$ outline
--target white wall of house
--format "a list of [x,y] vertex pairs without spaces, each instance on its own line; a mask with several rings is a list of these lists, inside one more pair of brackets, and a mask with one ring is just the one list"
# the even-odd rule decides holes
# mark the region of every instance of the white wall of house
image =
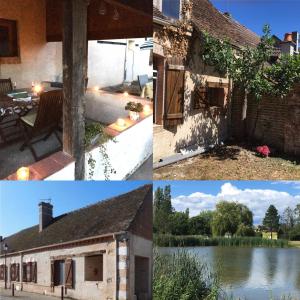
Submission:
[[[23,290],[25,291],[49,295],[55,295],[59,296],[61,292],[60,286],[54,288],[54,292],[52,292],[51,285],[51,260],[56,257],[63,256],[69,256],[74,262],[74,271],[75,275],[74,280],[75,285],[73,289],[68,289],[67,294],[75,299],[98,300],[115,299],[116,289],[116,256],[115,241],[111,239],[111,242],[100,243],[86,246],[67,248],[48,251],[43,251],[34,253],[26,254],[22,257],[22,262],[37,262],[37,283],[23,283]],[[84,275],[85,273],[85,257],[89,252],[93,253],[104,249],[106,252],[103,257],[103,281],[85,281]],[[7,267],[11,263],[21,263],[21,255],[16,256],[7,257]],[[21,289],[20,283],[16,282],[16,288]],[[0,265],[4,263],[4,259],[0,257]],[[4,287],[4,281],[0,281],[0,287]],[[10,278],[9,273],[7,278]]]
[[[150,77],[152,77],[152,65],[149,65],[150,55],[150,50],[141,50],[140,46],[146,39],[123,39],[121,40],[111,40],[103,41],[106,43],[99,43],[96,41],[90,41],[89,44],[88,69],[89,87],[93,87],[97,86],[102,87],[117,85],[122,84],[124,80],[130,82],[137,79],[138,75],[146,74]],[[126,45],[120,45],[115,43],[121,43]]]

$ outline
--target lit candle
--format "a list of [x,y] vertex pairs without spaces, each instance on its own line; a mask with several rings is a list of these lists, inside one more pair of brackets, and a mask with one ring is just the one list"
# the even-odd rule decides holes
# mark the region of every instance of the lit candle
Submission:
[[126,125],[125,120],[121,118],[120,117],[117,121],[117,125],[120,127],[125,127]]
[[151,107],[149,106],[151,105],[146,104],[145,106],[144,104],[143,111],[145,115],[149,115],[152,111]]
[[95,86],[94,89],[94,91],[98,92],[99,90],[99,86]]
[[128,92],[124,92],[124,97],[127,98],[128,98],[129,95]]
[[34,93],[38,94],[37,95],[42,91],[42,86],[40,84],[36,84],[38,85],[35,85],[33,89]]
[[22,167],[18,169],[17,172],[17,179],[20,180],[29,180],[30,172],[29,168],[27,167]]

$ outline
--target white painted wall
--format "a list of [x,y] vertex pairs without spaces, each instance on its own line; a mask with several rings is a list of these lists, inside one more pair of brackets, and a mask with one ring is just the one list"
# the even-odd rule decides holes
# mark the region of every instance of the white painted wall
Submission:
[[[123,132],[115,138],[116,142],[110,141],[107,144],[107,151],[112,167],[116,170],[116,174],[111,174],[109,180],[123,180],[132,174],[152,155],[153,149],[153,130],[152,115],[149,116],[132,127]],[[89,169],[90,167],[88,163],[89,155],[87,152],[86,157],[86,179],[97,180],[105,180],[103,160],[102,156],[98,147],[89,152],[96,161],[93,178],[89,178]],[[46,180],[75,180],[74,176],[75,164],[71,163],[66,167],[45,179]]]
[[[124,80],[130,81],[137,80],[138,75],[146,74],[150,77],[152,77],[153,69],[152,65],[149,65],[150,54],[150,50],[140,50],[140,47],[135,45],[141,45],[146,39],[136,39],[128,40],[122,39],[124,40],[108,40],[114,42],[126,43],[127,45],[105,44],[99,43],[96,41],[90,41],[89,46],[88,67],[89,87],[99,86],[100,88],[103,87],[122,84]],[[128,43],[135,46],[133,47],[128,47]],[[125,74],[125,67],[126,69],[126,78],[124,78]]]
[[[107,153],[113,168],[116,170],[116,174],[111,174],[110,180],[124,180],[138,169],[143,162],[147,160],[152,154],[153,145],[152,144],[153,126],[152,119],[152,115],[151,115],[120,134],[115,138],[115,142],[111,141],[107,142]],[[90,179],[95,180],[105,180],[104,171],[103,159],[98,147],[89,152],[96,161],[96,165],[94,171],[94,176]],[[89,155],[86,155],[86,179],[89,179],[89,165],[88,164]]]

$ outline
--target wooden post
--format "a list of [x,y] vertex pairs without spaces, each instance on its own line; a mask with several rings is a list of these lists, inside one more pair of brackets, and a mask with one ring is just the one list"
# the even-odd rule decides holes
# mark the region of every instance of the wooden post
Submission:
[[12,295],[14,298],[14,292],[15,288],[14,287],[14,282],[12,285]]
[[85,81],[87,65],[87,12],[88,0],[64,0],[63,11],[63,70],[64,94],[63,117],[63,150],[75,158],[75,179],[80,180],[84,179],[85,169],[85,150],[84,146],[85,124],[85,119],[84,115],[85,111]]
[[61,286],[61,300],[65,299],[64,298],[64,288],[65,287]]

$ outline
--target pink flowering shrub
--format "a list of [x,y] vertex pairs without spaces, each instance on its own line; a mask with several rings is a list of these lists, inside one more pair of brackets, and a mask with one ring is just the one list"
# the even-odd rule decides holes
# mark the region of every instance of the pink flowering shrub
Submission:
[[265,145],[263,146],[258,146],[256,149],[259,154],[264,157],[268,157],[271,152],[270,151],[269,147]]

